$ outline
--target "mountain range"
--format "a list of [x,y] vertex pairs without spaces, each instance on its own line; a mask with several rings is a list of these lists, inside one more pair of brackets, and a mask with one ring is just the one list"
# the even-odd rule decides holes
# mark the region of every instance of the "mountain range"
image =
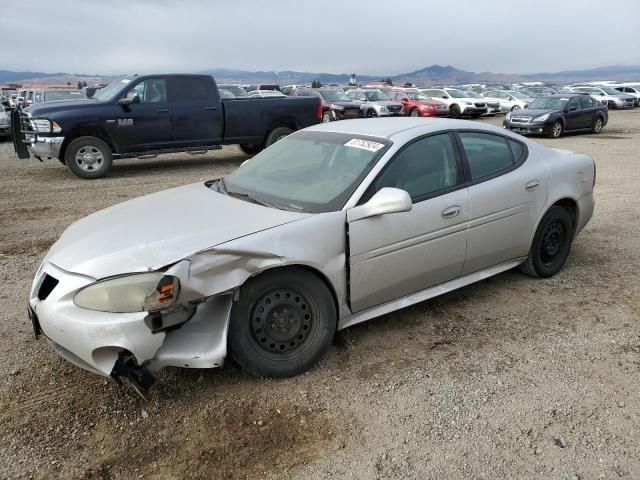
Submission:
[[[526,74],[522,75],[487,72],[473,72],[458,69],[452,66],[432,65],[415,71],[393,75],[357,75],[358,82],[377,81],[387,77],[397,84],[408,82],[424,86],[443,84],[489,83],[506,83],[528,81],[538,81],[558,83],[564,83],[595,80],[640,80],[640,65],[635,66],[615,65],[583,70]],[[230,83],[267,83],[276,82],[282,85],[291,84],[309,84],[316,79],[324,84],[346,84],[349,80],[350,74],[286,71],[253,71],[226,69],[221,68],[198,72],[212,75],[221,82]],[[107,76],[79,74],[32,72],[19,72],[7,70],[0,70],[0,83],[61,84],[69,83],[74,86],[79,80],[94,83],[101,81],[109,81],[114,76]]]

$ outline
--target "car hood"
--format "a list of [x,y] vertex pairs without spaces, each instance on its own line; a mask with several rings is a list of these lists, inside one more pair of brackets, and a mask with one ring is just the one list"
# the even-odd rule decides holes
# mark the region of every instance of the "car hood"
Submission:
[[335,102],[327,102],[329,103],[347,108],[355,108],[359,109],[361,104],[361,103],[354,101],[337,101]]
[[163,191],[121,203],[90,215],[72,224],[52,247],[45,260],[65,270],[98,279],[120,274],[155,270],[178,261],[195,253],[244,236],[304,218],[311,214],[281,210],[267,207],[228,196],[210,189],[203,182]]
[[28,113],[34,118],[46,115],[53,112],[57,112],[77,110],[81,110],[107,104],[107,103],[91,99],[84,99],[80,100],[69,100],[46,102],[39,104],[33,104],[23,110]]
[[548,113],[560,112],[562,110],[552,109],[521,109],[512,113],[512,116],[521,117],[536,117]]

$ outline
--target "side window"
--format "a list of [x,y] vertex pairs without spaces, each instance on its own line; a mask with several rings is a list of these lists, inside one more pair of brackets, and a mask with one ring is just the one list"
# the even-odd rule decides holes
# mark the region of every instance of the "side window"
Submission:
[[512,153],[516,163],[518,163],[524,160],[525,152],[526,152],[525,148],[522,143],[510,139],[508,141],[511,148]]
[[569,103],[566,108],[570,108],[574,107],[578,110],[582,109],[581,104],[581,97],[574,97]]
[[180,102],[190,101],[209,100],[209,95],[207,85],[203,78],[178,77],[174,79],[174,87],[171,93],[171,101]]
[[595,105],[595,101],[591,96],[587,95],[580,97],[580,99],[581,105],[583,109],[589,109],[594,107]]
[[448,134],[439,134],[418,140],[406,147],[395,156],[374,183],[375,191],[385,187],[401,188],[409,193],[414,202],[419,201],[423,197],[439,191],[454,187],[457,183],[457,170],[456,159],[451,140]]
[[167,101],[166,88],[166,81],[163,79],[148,79],[139,83],[127,93],[126,98],[132,98],[136,93],[140,99],[140,103],[159,103]]
[[514,165],[514,160],[510,149],[505,138],[497,135],[475,132],[460,132],[459,135],[468,160],[472,180],[476,180],[493,175]]

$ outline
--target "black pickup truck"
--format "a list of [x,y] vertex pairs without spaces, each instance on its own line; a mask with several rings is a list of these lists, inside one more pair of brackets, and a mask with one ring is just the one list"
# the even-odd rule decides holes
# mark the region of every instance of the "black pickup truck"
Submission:
[[245,153],[254,154],[292,132],[320,122],[322,116],[320,101],[315,98],[249,98],[222,100],[214,79],[207,75],[172,74],[124,77],[96,92],[92,99],[36,105],[14,113],[12,118],[14,147],[19,158],[57,158],[79,177],[89,179],[101,178],[111,169],[113,158],[152,157],[163,153],[178,152],[200,153],[219,148],[225,144],[238,144]]

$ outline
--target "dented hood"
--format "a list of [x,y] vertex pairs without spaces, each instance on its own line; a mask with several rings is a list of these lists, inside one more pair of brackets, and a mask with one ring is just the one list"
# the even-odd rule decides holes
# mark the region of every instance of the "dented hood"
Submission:
[[72,224],[52,247],[45,259],[64,270],[89,276],[97,279],[125,273],[154,270],[175,262],[199,251],[254,233],[307,217],[306,213],[292,212],[267,207],[224,195],[208,188],[203,182],[167,190],[128,201],[94,213]]

